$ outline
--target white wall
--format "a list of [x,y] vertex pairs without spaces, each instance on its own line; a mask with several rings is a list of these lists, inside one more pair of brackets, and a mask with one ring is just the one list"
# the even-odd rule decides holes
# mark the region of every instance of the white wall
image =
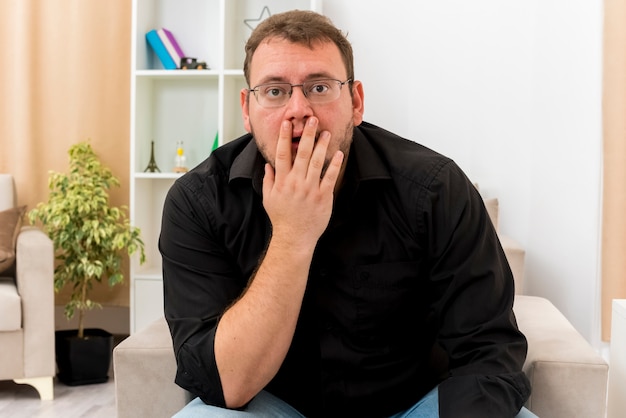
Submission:
[[601,124],[602,2],[598,0],[538,0],[516,1],[486,0],[423,0],[410,2],[403,0],[323,0],[323,12],[348,34],[355,51],[356,78],[364,82],[367,120],[421,143],[453,158],[486,195],[500,198],[501,230],[523,244],[527,252],[525,293],[548,297],[589,341],[599,345],[599,261],[601,201]]

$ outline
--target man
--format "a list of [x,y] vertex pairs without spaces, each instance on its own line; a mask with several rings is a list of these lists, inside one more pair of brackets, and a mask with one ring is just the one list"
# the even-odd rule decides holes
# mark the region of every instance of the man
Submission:
[[247,42],[244,74],[249,87],[240,92],[244,124],[248,134],[219,148],[208,159],[175,183],[166,198],[160,244],[163,261],[166,318],[171,330],[178,367],[176,383],[198,397],[180,412],[180,416],[238,416],[244,411],[255,416],[341,416],[514,417],[530,395],[529,383],[521,370],[528,347],[511,311],[514,289],[511,271],[478,192],[450,159],[363,121],[364,87],[354,76],[352,49],[345,36],[324,17],[312,12],[295,11],[272,16],[260,24]]

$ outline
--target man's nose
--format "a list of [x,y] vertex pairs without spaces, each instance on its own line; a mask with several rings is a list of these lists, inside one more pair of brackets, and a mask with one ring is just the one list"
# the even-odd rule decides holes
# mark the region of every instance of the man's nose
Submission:
[[310,103],[304,93],[302,86],[293,86],[292,88],[291,95],[286,105],[289,111],[295,112],[302,111],[308,112],[311,108]]

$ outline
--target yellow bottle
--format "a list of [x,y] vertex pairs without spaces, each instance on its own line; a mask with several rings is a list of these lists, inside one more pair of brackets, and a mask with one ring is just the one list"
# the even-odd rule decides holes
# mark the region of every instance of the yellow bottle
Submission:
[[179,173],[184,173],[188,171],[188,169],[186,165],[186,158],[184,154],[183,143],[183,141],[178,141],[177,143],[177,147],[175,161],[174,172]]

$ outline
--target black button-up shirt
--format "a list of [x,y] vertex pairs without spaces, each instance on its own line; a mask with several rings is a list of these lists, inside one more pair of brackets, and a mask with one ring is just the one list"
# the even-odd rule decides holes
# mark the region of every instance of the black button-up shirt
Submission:
[[[355,129],[344,183],[337,197],[329,225],[316,247],[301,312],[290,350],[280,369],[266,389],[308,416],[387,416],[408,408],[439,383],[440,417],[513,417],[529,396],[529,382],[521,371],[528,345],[516,325],[512,307],[514,288],[512,274],[479,194],[454,161],[421,146],[365,122]],[[213,349],[216,327],[223,312],[242,293],[258,264],[271,236],[271,225],[262,205],[263,160],[251,135],[246,135],[214,151],[208,159],[174,183],[166,198],[159,246],[162,253],[166,318],[171,330],[178,367],[176,382],[211,405],[225,405]]]

